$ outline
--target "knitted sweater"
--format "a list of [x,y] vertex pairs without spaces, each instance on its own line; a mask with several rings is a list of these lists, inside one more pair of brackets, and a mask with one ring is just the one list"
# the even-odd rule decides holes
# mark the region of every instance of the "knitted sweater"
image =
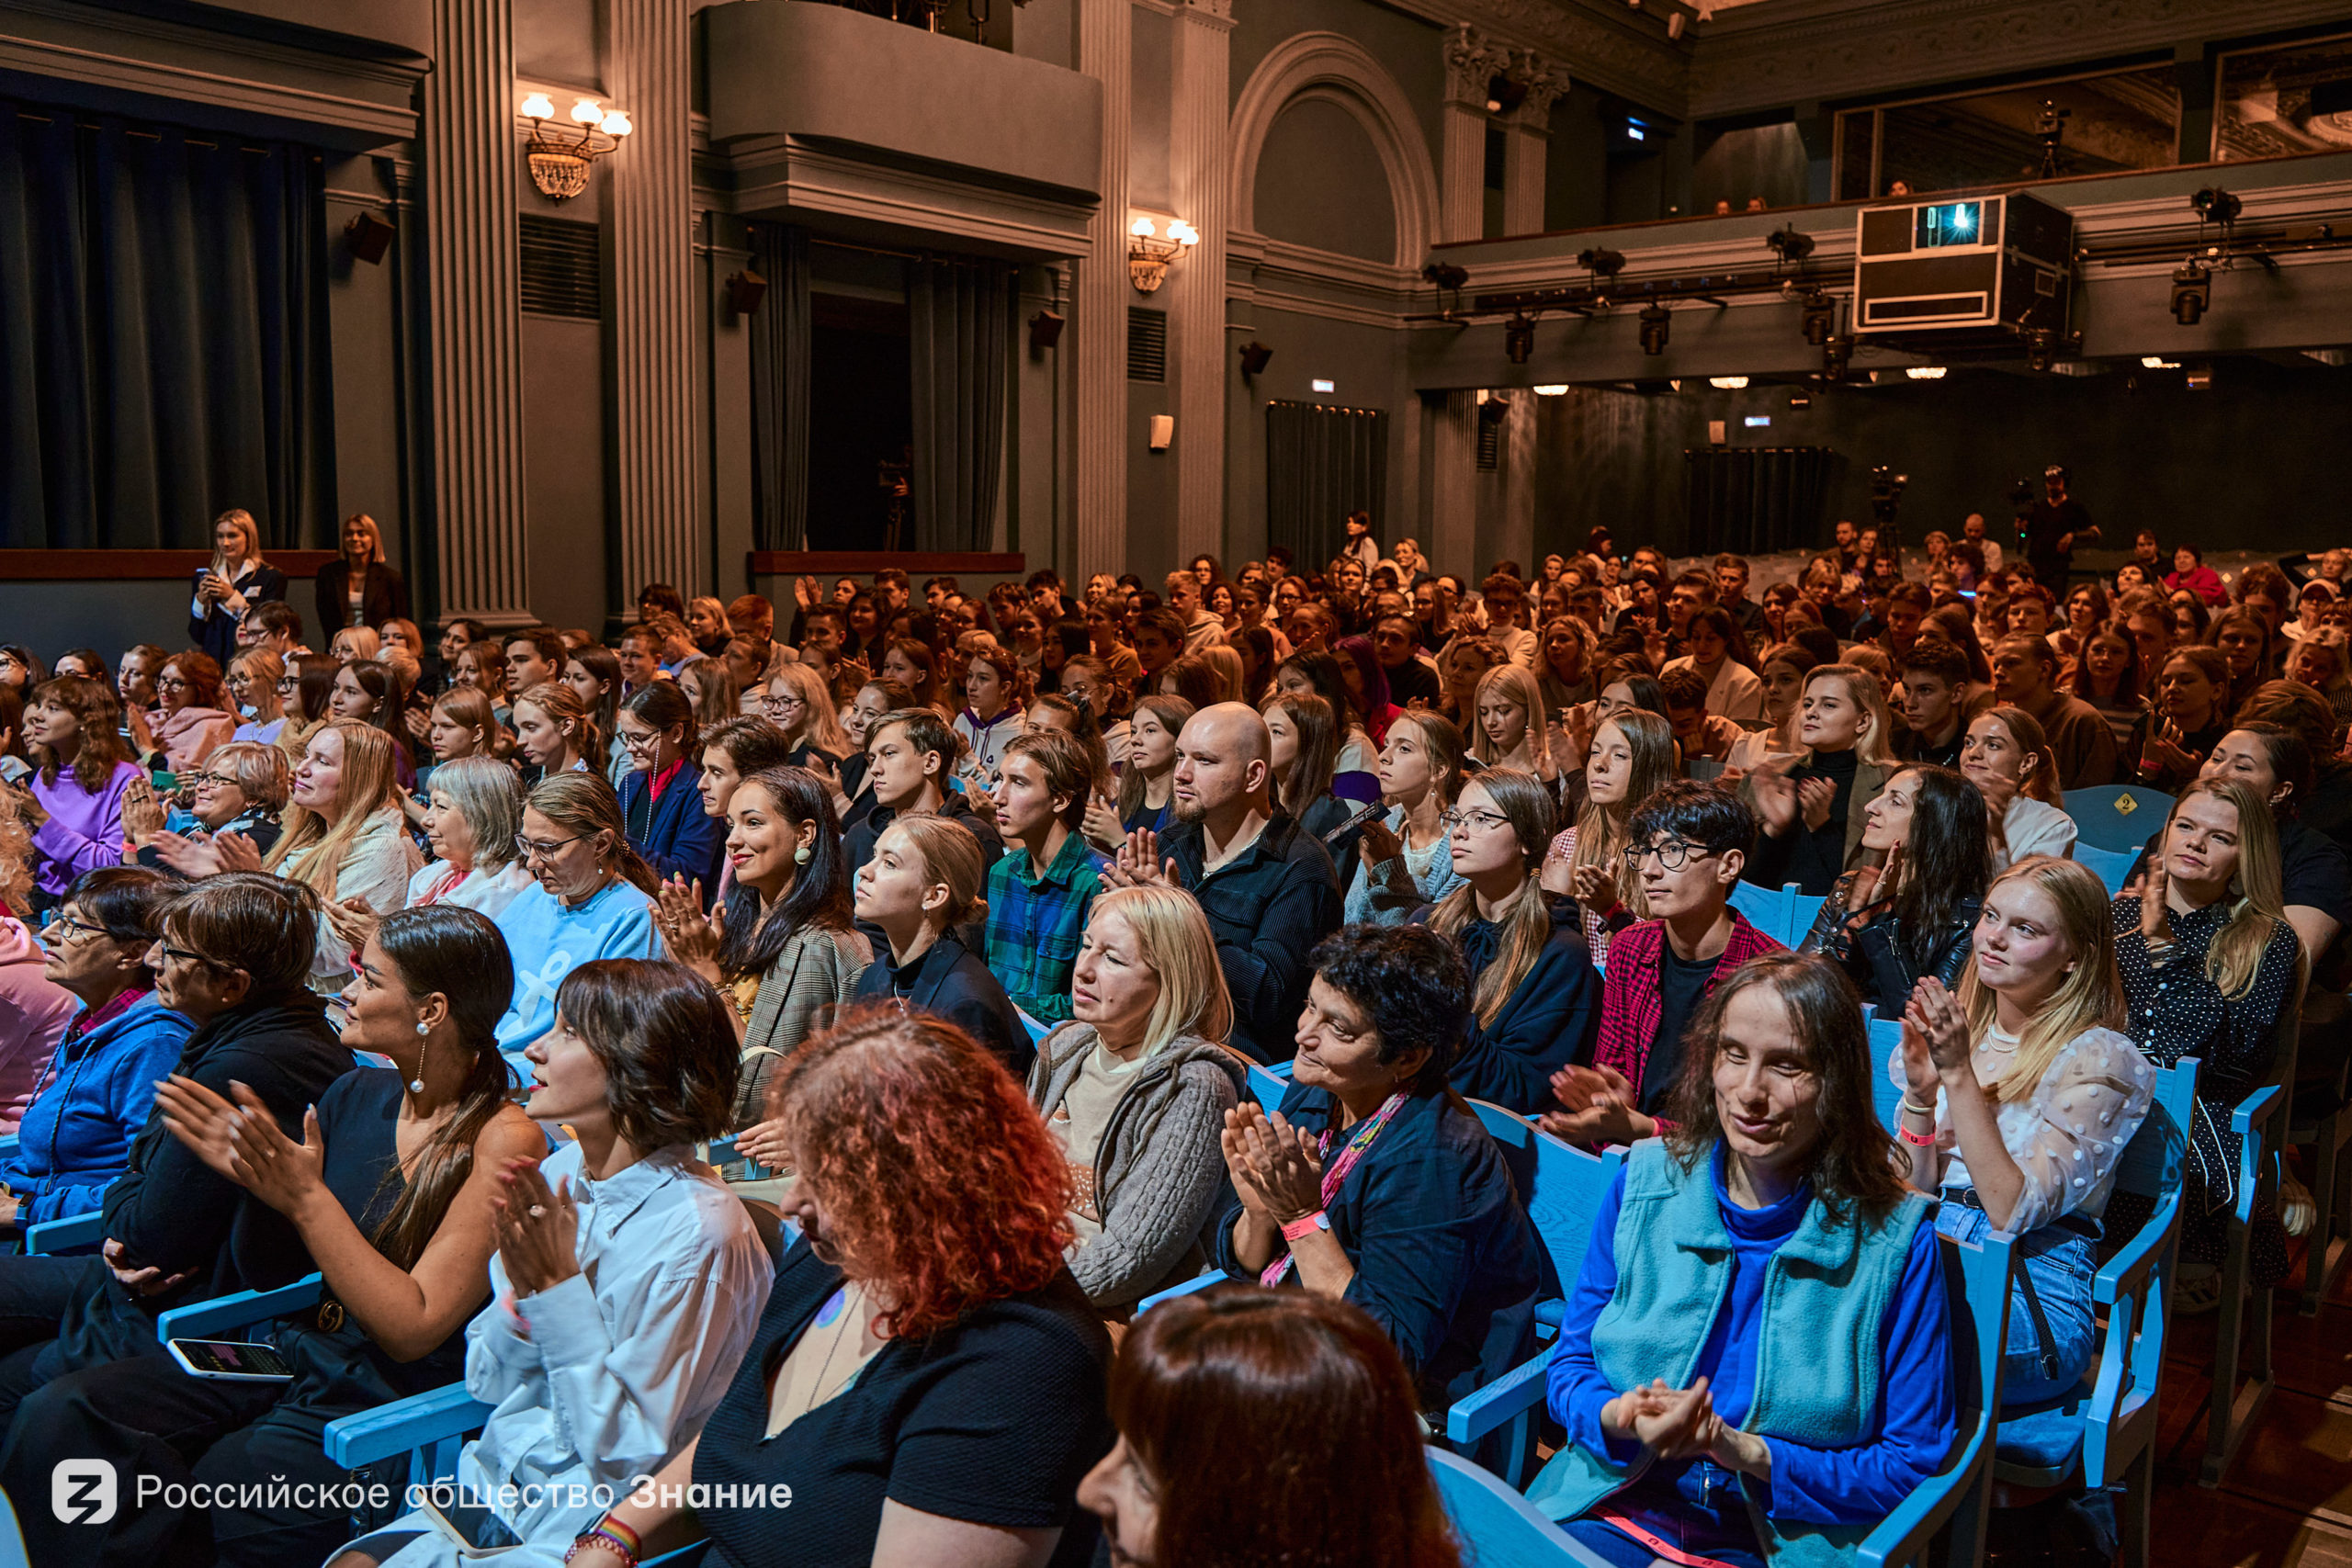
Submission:
[[[1068,1260],[1072,1275],[1097,1307],[1125,1306],[1199,1271],[1204,1256],[1199,1242],[1204,1229],[1222,1207],[1227,1176],[1220,1141],[1225,1114],[1244,1097],[1246,1060],[1225,1046],[1187,1035],[1169,1042],[1149,1055],[1121,1095],[1104,1128],[1094,1166],[1095,1201],[1102,1235],[1074,1249]],[[1041,1115],[1050,1118],[1099,1043],[1093,1027],[1075,1021],[1056,1028],[1041,1041],[1027,1087]]]

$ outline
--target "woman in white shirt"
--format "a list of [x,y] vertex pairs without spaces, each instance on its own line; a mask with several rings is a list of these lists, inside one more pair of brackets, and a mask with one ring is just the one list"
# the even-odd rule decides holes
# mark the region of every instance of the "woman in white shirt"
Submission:
[[[459,1457],[457,1480],[469,1498],[483,1498],[522,1543],[498,1560],[510,1568],[553,1568],[585,1526],[693,1439],[728,1386],[754,1332],[773,1280],[774,1262],[744,1206],[695,1156],[694,1144],[726,1131],[739,1069],[733,1032],[718,994],[681,965],[627,959],[596,961],[573,971],[558,992],[554,1027],[525,1053],[534,1073],[527,1111],[546,1130],[567,1125],[576,1139],[537,1164],[514,1160],[503,1175],[491,1303],[467,1328],[466,1388],[495,1409]],[[334,1558],[335,1568],[459,1568],[458,1546],[418,1511],[354,1542]]]
[[2070,859],[2078,829],[2064,811],[2055,757],[2039,723],[2030,715],[2012,706],[1988,709],[1971,721],[1961,750],[1961,772],[1984,793],[1995,829],[1993,849],[1996,870],[2039,854]]
[[2077,1383],[2098,1349],[2092,1299],[2102,1217],[2120,1160],[2152,1103],[2155,1070],[2120,1027],[2127,1021],[2105,885],[2086,866],[2044,856],[2014,864],[1988,888],[1956,997],[1931,976],[1915,987],[1889,1074],[1905,1087],[1897,1125],[1915,1189],[1941,1198],[1938,1229],[1965,1243],[1997,1228],[2018,1235],[2020,1268],[2010,1314],[2002,1390],[2005,1406],[2046,1399]]
[[1748,662],[1753,657],[1735,617],[1719,606],[1708,606],[1692,614],[1687,633],[1690,653],[1668,662],[1664,669],[1688,668],[1708,682],[1705,707],[1706,713],[1737,721],[1761,721],[1765,716],[1765,693],[1762,680]]
[[534,882],[514,847],[521,829],[522,794],[518,776],[512,764],[484,756],[469,756],[445,762],[434,770],[423,822],[435,859],[423,866],[409,882],[407,907],[446,903],[473,909],[492,919]]

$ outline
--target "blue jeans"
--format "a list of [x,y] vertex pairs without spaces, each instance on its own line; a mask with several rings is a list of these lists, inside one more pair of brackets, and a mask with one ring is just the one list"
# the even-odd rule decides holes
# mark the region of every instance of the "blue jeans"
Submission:
[[[2012,1292],[2003,1368],[2003,1406],[2009,1408],[2042,1401],[2064,1393],[2078,1383],[2098,1352],[2092,1298],[2097,1269],[2094,1239],[2070,1227],[2052,1224],[2018,1239],[2018,1277]],[[1962,1242],[1981,1243],[1993,1228],[1984,1212],[1947,1201],[1939,1205],[1937,1219],[1938,1233]],[[2026,1281],[2030,1280],[2050,1335],[2046,1346],[2027,1302]]]

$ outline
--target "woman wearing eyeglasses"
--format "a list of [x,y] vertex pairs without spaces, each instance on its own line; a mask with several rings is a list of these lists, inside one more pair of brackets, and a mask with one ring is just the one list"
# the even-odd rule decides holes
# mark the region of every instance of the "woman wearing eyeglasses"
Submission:
[[660,878],[699,879],[706,890],[715,889],[725,833],[723,822],[707,816],[699,785],[700,766],[689,751],[700,731],[690,701],[674,682],[655,682],[631,694],[622,705],[618,718],[619,737],[629,756],[632,771],[620,786],[619,800],[629,841]]
[[834,702],[824,680],[808,665],[789,663],[779,666],[762,693],[760,714],[785,732],[789,743],[788,765],[807,767],[821,762],[820,773],[836,771],[852,750],[852,742],[840,722]]
[[140,867],[104,867],[78,877],[43,935],[42,979],[74,1001],[55,1048],[28,1094],[16,1147],[0,1159],[0,1224],[14,1230],[99,1209],[107,1186],[125,1170],[130,1144],[147,1122],[158,1082],[175,1067],[195,1023],[156,999],[154,972],[146,962],[161,928],[162,913],[186,888],[164,872]]
[[500,1045],[511,1061],[553,1026],[555,993],[566,976],[583,963],[605,958],[660,958],[662,953],[655,911],[660,881],[628,840],[618,799],[600,774],[576,772],[552,775],[532,789],[525,803],[515,852],[536,881],[494,917],[513,955],[516,978],[513,1002],[497,1030]]
[[199,766],[217,748],[229,742],[236,730],[236,717],[221,709],[220,667],[208,655],[191,650],[172,656],[162,663],[154,682],[160,707],[150,727],[154,750],[162,755],[149,759],[175,772]]
[[1416,911],[1414,919],[1459,945],[1472,978],[1471,1015],[1464,1042],[1448,1072],[1449,1082],[1461,1094],[1524,1113],[1549,1104],[1551,1076],[1566,1063],[1589,1054],[1598,1019],[1601,989],[1572,911],[1557,917],[1539,877],[1556,819],[1551,794],[1542,779],[1522,771],[1496,767],[1464,783],[1453,809],[1443,814],[1453,867],[1462,882],[1433,908]]
[[233,742],[215,752],[202,772],[183,775],[181,782],[190,792],[194,810],[161,831],[142,833],[132,811],[126,811],[126,826],[140,864],[171,867],[191,875],[208,874],[219,863],[208,853],[211,838],[229,833],[243,835],[265,857],[274,847],[281,832],[279,815],[290,797],[292,770],[284,753],[277,748],[254,742]]

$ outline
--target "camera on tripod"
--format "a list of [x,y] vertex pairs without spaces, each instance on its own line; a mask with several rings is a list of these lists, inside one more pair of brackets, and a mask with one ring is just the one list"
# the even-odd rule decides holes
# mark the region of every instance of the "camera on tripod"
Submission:
[[2038,497],[2037,482],[2030,477],[2018,477],[2011,482],[2007,492],[2007,499],[2018,514],[2022,515],[2031,508]]
[[1907,484],[1907,475],[1896,473],[1889,467],[1883,465],[1872,468],[1871,474],[1870,505],[1874,519],[1883,525],[1892,524],[1894,520],[1900,498]]

